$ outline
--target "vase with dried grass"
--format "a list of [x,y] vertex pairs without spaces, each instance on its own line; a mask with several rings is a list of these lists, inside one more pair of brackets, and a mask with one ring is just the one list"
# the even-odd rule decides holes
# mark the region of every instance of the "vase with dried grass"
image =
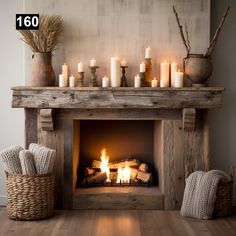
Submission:
[[30,82],[30,86],[55,86],[55,73],[52,64],[52,53],[55,49],[58,43],[59,37],[62,31],[62,17],[58,15],[51,15],[53,16],[45,15],[40,15],[39,22],[39,30],[19,30],[22,36],[21,40],[28,44],[31,49],[33,53],[32,58],[33,59],[32,66]]
[[183,62],[185,76],[192,82],[192,86],[200,87],[201,86],[206,86],[206,81],[208,80],[212,73],[212,66],[211,55],[214,48],[220,32],[223,26],[225,20],[227,16],[230,9],[230,7],[228,6],[222,17],[221,21],[206,51],[205,55],[202,54],[190,53],[191,49],[187,25],[186,23],[184,28],[180,21],[177,11],[173,5],[173,9],[179,29],[181,37],[187,52],[187,55]]

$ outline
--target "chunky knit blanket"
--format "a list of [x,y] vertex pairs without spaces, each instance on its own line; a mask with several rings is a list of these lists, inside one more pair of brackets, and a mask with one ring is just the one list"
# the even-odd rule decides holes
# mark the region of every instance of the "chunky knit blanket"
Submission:
[[214,209],[214,205],[216,198],[216,194],[217,188],[219,181],[230,181],[230,176],[223,171],[215,170],[208,171],[210,172],[197,171],[193,173],[187,178],[186,183],[181,211],[181,215],[187,217],[191,217],[201,219],[211,219],[213,214]]

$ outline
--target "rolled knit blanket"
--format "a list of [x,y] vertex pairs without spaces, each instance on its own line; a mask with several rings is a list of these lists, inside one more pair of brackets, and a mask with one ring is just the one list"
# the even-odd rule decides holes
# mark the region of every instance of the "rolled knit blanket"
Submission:
[[4,170],[10,174],[21,174],[22,172],[21,165],[19,157],[19,152],[24,149],[20,146],[12,146],[10,147],[5,149],[1,151],[0,152],[0,160],[2,161]]
[[187,178],[186,183],[181,211],[181,216],[191,217],[201,219],[211,219],[213,214],[214,209],[214,205],[216,198],[216,193],[219,181],[230,181],[230,176],[224,172],[219,170],[211,170],[213,171],[205,172],[201,171],[197,171],[193,173]]
[[52,149],[48,148],[38,144],[33,143],[29,145],[29,150],[33,155],[34,163],[36,170],[37,174],[48,174],[52,173],[55,161],[55,155],[56,151]]
[[36,174],[36,170],[35,169],[33,157],[32,153],[28,150],[21,150],[19,154],[20,161],[22,169],[22,174],[32,175]]

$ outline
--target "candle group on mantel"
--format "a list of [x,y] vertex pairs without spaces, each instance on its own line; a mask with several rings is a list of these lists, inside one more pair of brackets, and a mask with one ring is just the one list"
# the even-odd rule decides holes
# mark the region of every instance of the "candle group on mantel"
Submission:
[[[160,63],[160,78],[158,79],[152,76],[153,72],[152,71],[151,54],[152,54],[151,48],[149,45],[145,50],[145,61],[139,64],[139,72],[134,78],[134,88],[149,86],[154,88],[159,86],[162,88],[169,87],[173,87],[179,88],[184,86],[184,74],[178,68],[178,64],[175,62],[170,63],[166,61]],[[102,79],[102,87],[106,88],[110,86],[113,87],[127,87],[125,72],[128,67],[125,59],[121,60],[116,56],[110,58],[110,80],[106,75]],[[62,66],[62,74],[59,75],[59,86],[62,87],[77,87],[75,86],[83,87],[84,72],[85,74],[83,62],[78,62],[78,78],[72,75],[68,77],[69,73],[68,66],[65,62]],[[93,86],[97,86],[97,79],[95,73],[98,68],[96,58],[91,58],[89,66],[91,70],[91,81],[95,80],[96,83],[93,84]],[[122,72],[122,79],[121,76],[121,70]]]

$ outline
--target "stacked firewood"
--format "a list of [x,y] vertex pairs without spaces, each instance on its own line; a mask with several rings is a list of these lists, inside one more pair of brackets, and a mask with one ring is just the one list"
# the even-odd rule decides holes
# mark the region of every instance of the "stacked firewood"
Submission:
[[108,177],[105,172],[101,172],[100,168],[101,164],[101,162],[97,160],[93,160],[91,167],[87,167],[85,170],[85,176],[83,182],[84,185],[89,184],[101,184],[105,183],[108,178],[109,176],[109,179],[112,183],[116,183],[118,174],[118,169],[121,168],[129,167],[130,171],[130,183],[148,183],[152,182],[152,174],[148,171],[149,169],[147,164],[145,163],[140,163],[138,160],[134,159],[127,159],[129,160],[124,160],[117,162],[112,162],[108,164],[108,169],[109,167],[110,173]]

